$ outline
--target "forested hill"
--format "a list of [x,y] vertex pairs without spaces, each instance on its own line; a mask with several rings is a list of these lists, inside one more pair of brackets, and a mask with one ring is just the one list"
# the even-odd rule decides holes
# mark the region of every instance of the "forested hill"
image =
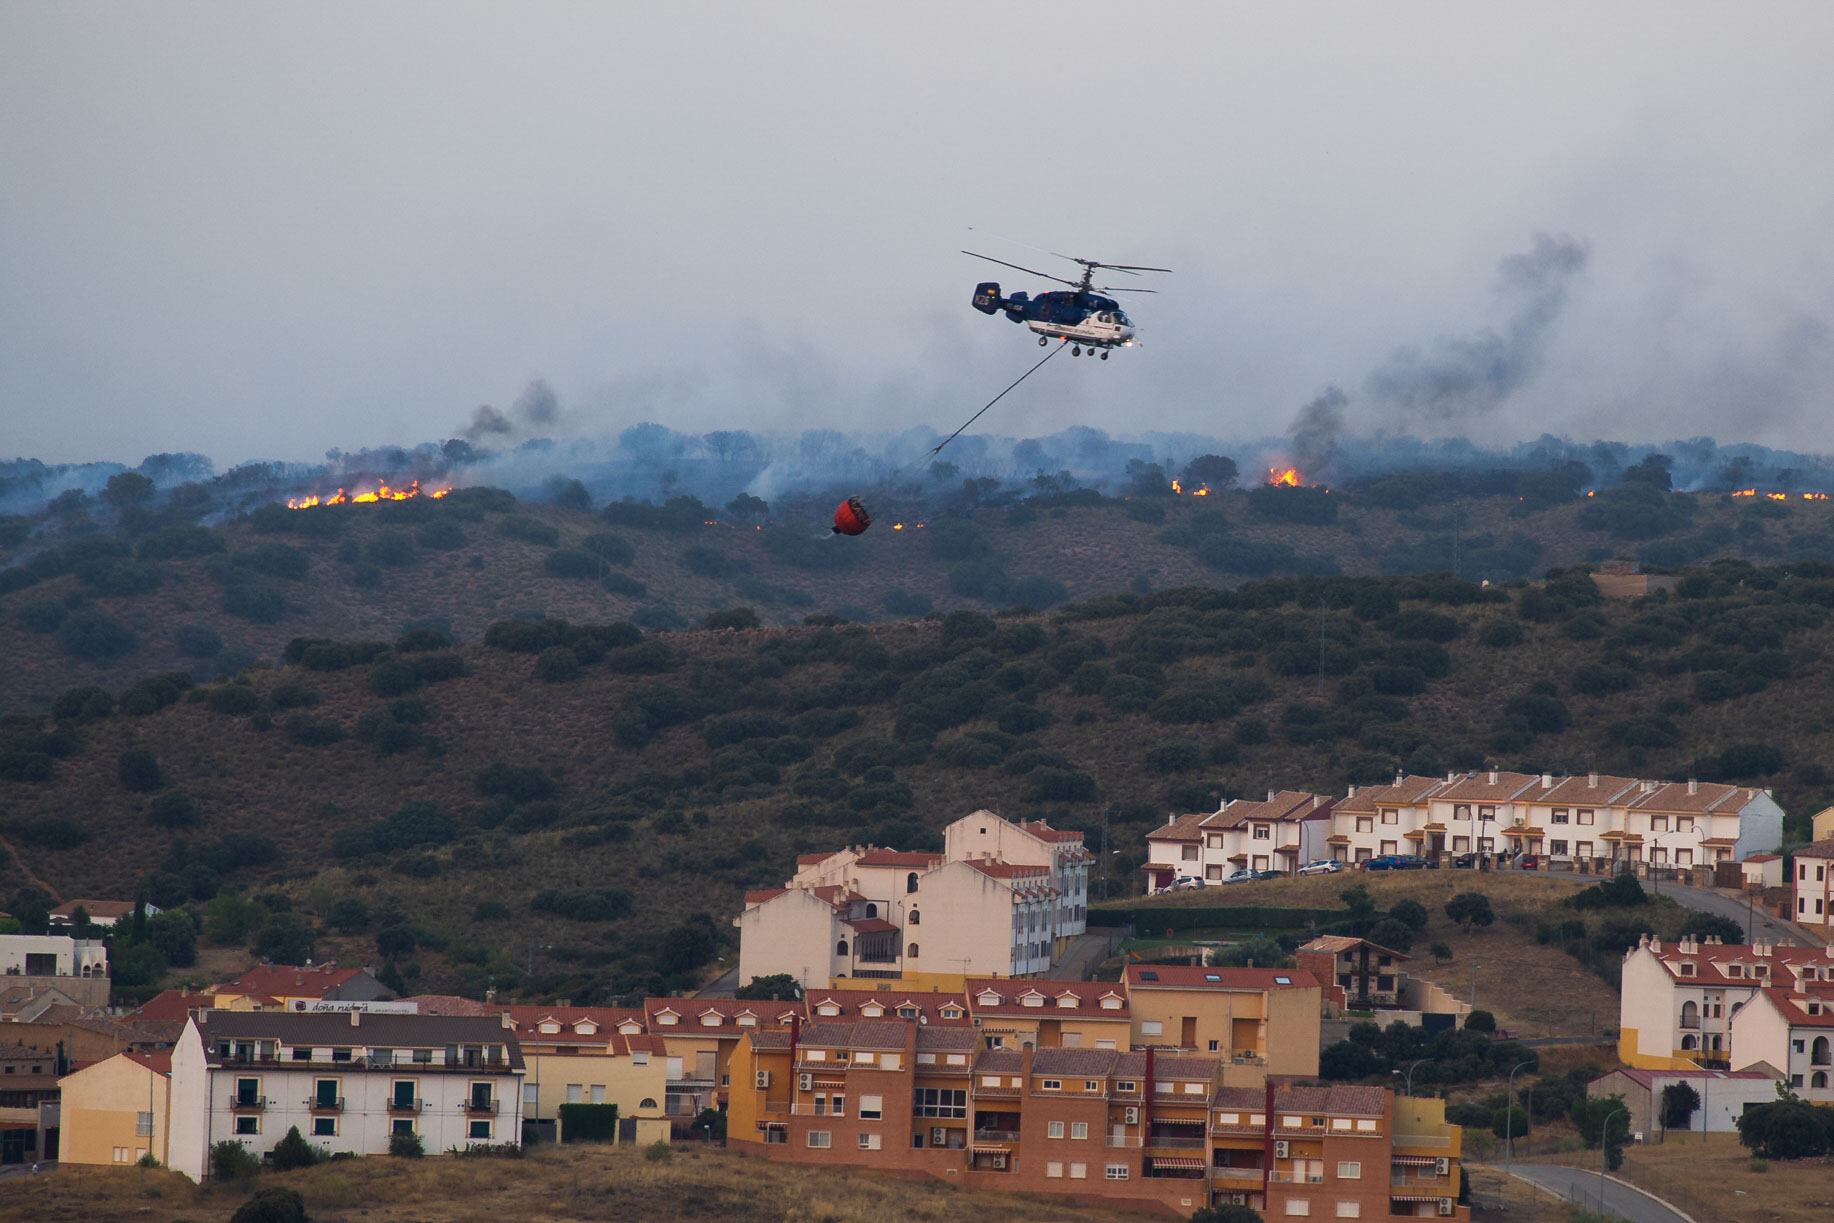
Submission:
[[951,495],[875,503],[876,525],[857,540],[827,536],[825,503],[766,504],[746,496],[719,510],[682,496],[660,506],[621,502],[592,512],[582,492],[564,504],[529,504],[492,489],[462,489],[445,498],[287,509],[274,503],[220,525],[199,524],[200,505],[173,492],[147,504],[98,501],[33,518],[0,519],[0,710],[42,712],[64,688],[91,683],[118,693],[143,676],[181,670],[201,680],[278,658],[293,637],[390,640],[409,627],[435,627],[473,643],[493,620],[546,615],[582,622],[630,621],[650,630],[686,627],[721,609],[747,605],[766,623],[793,624],[816,612],[881,623],[941,610],[1057,607],[1067,601],[1192,585],[1231,587],[1258,577],[1307,574],[1388,575],[1441,572],[1498,583],[1619,556],[1661,568],[1732,555],[1766,564],[1834,557],[1834,502],[1676,493],[1638,482],[1586,496],[1574,487],[1526,480],[1473,490],[1453,475],[1419,474],[1347,490],[1265,487],[1178,496],[1154,476],[1120,499],[1078,491],[1002,492],[972,481]]
[[[742,891],[786,877],[795,853],[850,842],[933,847],[945,822],[981,805],[1097,834],[1107,809],[1115,889],[1133,888],[1145,832],[1167,815],[1278,786],[1340,792],[1345,783],[1479,766],[1714,778],[1774,786],[1796,833],[1833,794],[1825,767],[1834,728],[1834,568],[1808,561],[1788,571],[1728,563],[1685,573],[1674,593],[1607,603],[1583,572],[1501,588],[1442,578],[1300,578],[1099,598],[1045,612],[994,616],[963,610],[898,623],[754,628],[743,610],[715,619],[728,627],[665,632],[549,621],[502,621],[465,646],[428,627],[369,643],[298,639],[284,664],[193,687],[184,674],[138,683],[117,700],[101,688],[63,693],[52,716],[13,716],[3,726],[0,828],[10,848],[0,895],[14,914],[30,909],[34,880],[61,896],[147,893],[162,906],[234,891],[266,902],[212,901],[211,937],[254,940],[272,922],[346,960],[387,961],[422,987],[516,987],[535,947],[540,992],[579,1000],[684,984],[729,946]],[[871,596],[873,558],[833,580]],[[307,578],[289,600],[332,584]]]

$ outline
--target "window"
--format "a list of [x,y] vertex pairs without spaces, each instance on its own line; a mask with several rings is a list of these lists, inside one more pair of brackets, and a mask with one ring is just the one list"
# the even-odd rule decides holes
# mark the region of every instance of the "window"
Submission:
[[1551,823],[1564,825],[1570,823],[1570,814],[1569,809],[1561,807],[1552,808],[1551,819]]
[[808,1131],[806,1135],[806,1146],[811,1149],[830,1149],[832,1136],[831,1131]]
[[1106,1164],[1104,1171],[1104,1179],[1111,1181],[1123,1181],[1129,1179],[1129,1168],[1127,1164]]
[[1063,1164],[1059,1161],[1049,1161],[1046,1165],[1046,1174],[1047,1178],[1063,1178]]
[[1576,810],[1577,822],[1581,825],[1592,825],[1595,821],[1593,809],[1587,809],[1581,808]]
[[914,871],[907,874],[906,886],[907,894],[912,893],[918,890],[918,874]]
[[848,954],[848,944],[844,939],[837,941],[835,952],[836,956],[845,958]]
[[921,916],[919,910],[913,909],[910,914],[909,919],[909,925],[913,926],[921,924]]
[[1373,818],[1360,816],[1356,818],[1355,831],[1359,833],[1368,833],[1373,831]]
[[1651,816],[1651,830],[1657,832],[1666,831],[1668,828],[1668,818],[1665,816]]
[[913,1090],[913,1113],[920,1117],[961,1119],[966,1117],[967,1091],[962,1089],[917,1088]]
[[1047,1091],[1060,1091],[1062,1087],[1061,1079],[1047,1078],[1042,1080],[1041,1085],[1041,1089]]
[[844,1094],[836,1094],[831,1097],[830,1114],[835,1117],[841,1117],[845,1115],[845,1100],[846,1098]]
[[1073,1140],[1086,1140],[1088,1137],[1088,1124],[1085,1122],[1072,1122],[1070,1129],[1070,1138]]
[[1063,1139],[1065,1136],[1065,1125],[1064,1121],[1054,1120],[1047,1123],[1047,1137],[1051,1139]]
[[1362,1119],[1357,1121],[1356,1126],[1357,1133],[1373,1133],[1377,1131],[1378,1127],[1378,1123],[1372,1119]]
[[312,1049],[308,1047],[293,1047],[290,1053],[290,1059],[294,1061],[311,1061]]
[[153,1131],[153,1114],[149,1111],[141,1111],[136,1113],[136,1136],[141,1137],[151,1136]]
[[1478,812],[1478,819],[1483,820],[1495,821],[1496,817],[1496,811],[1494,806],[1484,805],[1480,805]]
[[415,1125],[411,1119],[403,1118],[391,1119],[390,1130],[391,1136],[406,1135],[413,1135],[415,1131]]
[[1212,1052],[1217,1052],[1219,1048],[1219,1041],[1215,1039],[1212,1039],[1207,1042],[1207,1051]]
[[883,1105],[882,1096],[878,1095],[863,1095],[859,1098],[858,1118],[863,1119],[877,1120],[882,1118]]
[[868,1065],[873,1064],[875,1060],[875,1055],[871,1052],[857,1051],[852,1054],[852,1061],[856,1064]]
[[1207,1084],[1200,1082],[1188,1082],[1183,1085],[1183,1090],[1185,1094],[1199,1095],[1205,1093],[1207,1088]]
[[1569,841],[1556,839],[1549,842],[1549,851],[1553,856],[1562,857],[1568,856],[1569,846]]
[[1341,1200],[1336,1203],[1335,1216],[1339,1218],[1360,1218],[1360,1203],[1354,1200],[1346,1201]]
[[1454,809],[1454,818],[1462,821],[1470,819],[1471,815],[1470,805],[1466,804],[1455,804]]
[[860,1132],[857,1136],[857,1146],[859,1150],[868,1151],[876,1151],[881,1149],[882,1139],[880,1134],[876,1133]]
[[260,1131],[259,1123],[260,1117],[253,1115],[236,1116],[234,1132],[238,1135],[257,1135]]
[[338,1118],[334,1116],[317,1116],[312,1118],[312,1136],[317,1137],[329,1137],[336,1136]]
[[1470,838],[1467,836],[1454,836],[1452,847],[1454,852],[1464,852],[1469,850],[1470,846]]
[[1069,1175],[1070,1179],[1086,1179],[1087,1175],[1087,1167],[1085,1163],[1081,1162],[1072,1162],[1069,1166]]
[[539,1098],[539,1085],[533,1082],[525,1082],[523,1088],[523,1102],[525,1106],[538,1106]]
[[1122,1093],[1135,1093],[1138,1089],[1137,1081],[1120,1080],[1116,1082],[1116,1091]]
[[1253,827],[1252,839],[1259,840],[1266,840],[1271,839],[1271,826],[1266,824],[1255,824]]
[[1393,825],[1398,823],[1398,810],[1391,808],[1382,808],[1380,812],[1381,823],[1385,825]]
[[595,1084],[590,1087],[589,1100],[591,1104],[601,1104],[605,1103],[605,1086],[601,1084]]
[[1095,1080],[1085,1080],[1083,1088],[1085,1093],[1096,1093],[1099,1089],[1099,1081]]
[[1284,1214],[1288,1216],[1310,1216],[1310,1200],[1289,1198],[1285,1203]]
[[1142,1020],[1141,1025],[1141,1035],[1149,1037],[1161,1036],[1163,1031],[1162,1021],[1152,1020]]
[[236,1078],[235,1103],[242,1105],[253,1105],[260,1103],[260,1080],[256,1078]]
[[1337,1165],[1337,1178],[1342,1179],[1361,1179],[1361,1166],[1360,1161],[1340,1161]]

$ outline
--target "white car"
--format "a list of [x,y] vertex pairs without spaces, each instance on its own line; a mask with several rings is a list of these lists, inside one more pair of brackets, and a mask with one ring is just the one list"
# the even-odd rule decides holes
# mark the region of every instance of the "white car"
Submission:
[[1223,880],[1223,884],[1234,884],[1246,882],[1256,879],[1257,873],[1249,868],[1239,868]]
[[1162,895],[1177,891],[1195,889],[1204,886],[1203,880],[1194,876],[1180,876],[1170,883],[1156,890],[1153,894]]
[[1332,859],[1324,859],[1308,863],[1299,868],[1297,874],[1303,876],[1337,873],[1345,869],[1342,862]]

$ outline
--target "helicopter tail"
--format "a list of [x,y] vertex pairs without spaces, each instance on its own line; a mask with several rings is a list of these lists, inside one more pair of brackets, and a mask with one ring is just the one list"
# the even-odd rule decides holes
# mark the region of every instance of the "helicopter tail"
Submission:
[[1000,285],[996,282],[984,282],[977,285],[972,300],[973,307],[984,314],[993,315],[1001,309],[1003,304],[1000,292]]

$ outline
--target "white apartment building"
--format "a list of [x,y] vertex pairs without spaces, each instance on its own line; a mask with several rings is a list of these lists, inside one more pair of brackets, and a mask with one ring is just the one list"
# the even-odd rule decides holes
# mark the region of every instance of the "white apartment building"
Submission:
[[24,934],[0,934],[0,974],[12,976],[106,977],[108,964],[106,944],[101,939],[81,939],[65,934],[28,935]]
[[1799,976],[1792,987],[1762,990],[1733,1017],[1734,1066],[1741,1069],[1755,1065],[1774,1068],[1797,1094],[1815,1104],[1834,1104],[1834,988],[1824,983],[1817,989],[1806,979]]
[[893,977],[924,972],[997,976],[1027,976],[1048,970],[1064,941],[1084,932],[1089,858],[1078,833],[1053,829],[1042,821],[1014,824],[982,810],[949,826],[944,854],[858,847],[799,857],[796,874],[781,887],[750,892],[734,925],[740,932],[740,979],[786,973],[809,989],[826,987],[834,977]]
[[1667,782],[1600,775],[1566,776],[1485,771],[1444,777],[1399,776],[1389,785],[1354,788],[1332,810],[1331,856],[1352,863],[1387,854],[1536,854],[1565,866],[1580,863],[1608,871],[1616,862],[1686,869],[1744,858],[1776,849],[1781,841],[1783,812],[1766,790],[1697,781]]
[[1795,989],[1798,982],[1811,991],[1834,986],[1834,947],[1803,947],[1763,943],[1741,945],[1689,938],[1672,943],[1646,938],[1625,954],[1620,981],[1619,1059],[1638,1069],[1686,1069],[1708,1062],[1731,1062],[1736,1069],[1762,1061],[1782,1069],[1772,1050],[1735,1047],[1733,1021],[1762,991]]
[[1143,866],[1149,891],[1162,889],[1181,877],[1195,877],[1207,884],[1219,884],[1240,869],[1291,871],[1308,862],[1329,856],[1335,801],[1321,795],[1296,791],[1269,791],[1266,801],[1236,799],[1224,803],[1216,812],[1177,816],[1147,835],[1148,859]]
[[383,1154],[395,1134],[417,1134],[430,1154],[474,1144],[521,1143],[524,1062],[519,1045],[502,1018],[366,1012],[357,1008],[341,1013],[199,1011],[190,1016],[172,1054],[169,1133],[170,1167],[200,1181],[208,1175],[211,1148],[220,1141],[238,1141],[258,1156],[270,1151],[295,1125],[308,1142],[335,1152]]
[[1827,927],[1834,925],[1834,840],[1823,840],[1797,849],[1792,856],[1790,878],[1793,906],[1793,920],[1800,924]]

